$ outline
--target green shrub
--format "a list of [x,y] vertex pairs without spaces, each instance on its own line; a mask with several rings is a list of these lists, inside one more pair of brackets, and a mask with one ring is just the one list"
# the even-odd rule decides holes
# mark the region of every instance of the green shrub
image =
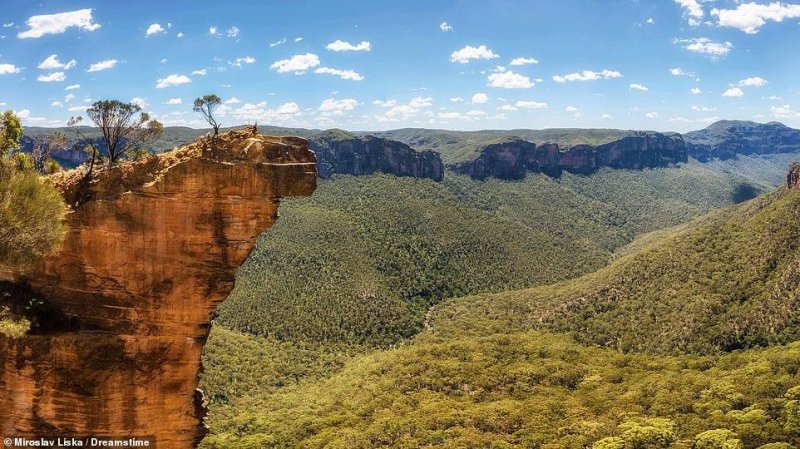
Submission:
[[742,443],[734,432],[726,429],[716,429],[703,432],[696,436],[693,448],[696,449],[742,449],[743,447]]

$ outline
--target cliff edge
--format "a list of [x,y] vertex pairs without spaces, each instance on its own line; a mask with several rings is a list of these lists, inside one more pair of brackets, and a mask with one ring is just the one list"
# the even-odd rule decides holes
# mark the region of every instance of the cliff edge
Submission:
[[34,437],[57,436],[154,436],[158,447],[191,448],[205,435],[203,397],[196,391],[202,351],[217,304],[226,298],[234,286],[236,271],[252,250],[258,236],[275,224],[280,197],[310,195],[316,187],[316,159],[303,138],[263,136],[249,129],[230,131],[215,138],[205,137],[176,150],[98,171],[89,180],[76,170],[51,178],[73,210],[67,215],[67,233],[61,249],[25,275],[8,276],[0,285],[0,295],[13,311],[28,313],[32,326],[30,332],[19,340],[0,336],[0,435]]

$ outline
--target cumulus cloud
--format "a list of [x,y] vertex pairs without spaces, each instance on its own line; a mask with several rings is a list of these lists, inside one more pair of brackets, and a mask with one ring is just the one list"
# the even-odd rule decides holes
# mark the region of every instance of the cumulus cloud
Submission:
[[768,4],[751,3],[739,3],[735,9],[712,9],[711,15],[717,17],[719,26],[735,28],[749,34],[755,34],[765,25],[768,20],[779,22],[788,19],[800,18],[800,5],[796,4],[785,4],[781,2],[772,2]]
[[207,69],[200,69],[191,72],[191,75],[195,76],[203,76],[207,75]]
[[240,102],[240,100],[239,99],[235,97],[231,97],[223,102],[225,104],[239,104]]
[[320,67],[315,70],[315,74],[329,74],[341,77],[341,79],[348,80],[360,81],[364,79],[364,77],[358,73],[352,70],[344,70],[326,67]]
[[465,101],[462,97],[451,97],[449,100],[450,102],[457,103]]
[[255,57],[249,56],[244,56],[246,57],[241,57],[237,58],[233,61],[229,61],[229,64],[237,67],[241,67],[244,65],[254,64],[256,61]]
[[533,58],[520,57],[513,59],[510,63],[510,65],[515,66],[533,64],[537,64],[540,62],[539,61]]
[[697,0],[675,0],[678,5],[684,10],[684,16],[687,20],[690,25],[694,26],[699,25],[701,20],[704,16],[704,12],[703,9]]
[[605,69],[603,71],[597,72],[589,70],[585,70],[581,72],[577,72],[564,75],[556,75],[552,77],[555,82],[560,83],[580,81],[590,81],[604,79],[613,79],[622,77],[621,72]]
[[[397,104],[396,102],[392,102],[391,106],[387,106],[387,110],[381,115],[376,115],[375,119],[380,122],[395,122],[401,119],[410,119],[419,113],[424,109],[428,108],[433,105],[433,99],[430,97],[423,97],[419,96],[413,98],[408,104]],[[426,111],[427,113],[431,111]]]
[[499,55],[495,53],[484,45],[480,45],[479,47],[473,47],[468,45],[463,48],[455,51],[450,56],[450,62],[455,62],[464,64],[469,62],[470,60],[499,58]]
[[159,88],[163,88],[190,83],[191,83],[191,79],[187,75],[171,74],[162,79],[158,79],[156,87]]
[[157,34],[161,33],[165,33],[167,31],[158,23],[154,23],[150,25],[149,26],[146,31],[146,37]]
[[565,109],[566,112],[575,113],[573,112],[577,112],[580,110],[576,107],[572,106],[567,106]]
[[794,111],[790,105],[782,105],[778,106],[771,106],[770,111],[774,117],[779,118],[791,118],[800,117],[800,112]]
[[693,95],[698,95],[702,93],[702,90],[699,88],[695,87],[690,89],[690,93]]
[[95,72],[107,70],[113,68],[119,61],[115,59],[110,59],[95,63],[90,65],[89,69],[87,69],[87,72]]
[[39,64],[37,68],[44,70],[52,70],[61,69],[68,70],[76,66],[78,62],[73,59],[65,63],[59,62],[57,55],[53,54],[48,57]]
[[220,35],[220,34],[216,26],[210,26],[208,30],[209,35],[213,36],[217,36]]
[[648,118],[653,119],[658,118],[659,114],[656,112],[649,112],[645,114],[645,117]]
[[446,22],[442,22],[439,26],[440,30],[444,32],[449,32],[453,31],[453,27]]
[[147,107],[148,105],[147,101],[144,99],[140,97],[136,97],[132,99],[131,98],[130,103],[135,105],[143,109]]
[[254,122],[254,121],[271,122],[284,122],[294,116],[301,115],[299,106],[294,102],[287,102],[273,109],[268,107],[266,102],[263,101],[258,103],[246,103],[240,107],[230,111],[230,114],[241,121]]
[[330,43],[326,46],[326,50],[338,52],[343,51],[371,51],[371,43],[367,41],[362,41],[357,44],[352,44],[345,41],[337,40]]
[[472,96],[471,102],[474,104],[484,104],[488,103],[489,99],[488,95],[484,93],[477,93]]
[[738,85],[742,87],[761,87],[767,84],[769,82],[763,78],[757,77],[749,77],[739,81]]
[[629,85],[629,89],[632,90],[645,92],[649,90],[647,87],[641,84],[637,83],[632,83]]
[[731,42],[717,42],[705,37],[700,38],[682,39],[676,39],[674,42],[681,45],[687,50],[698,53],[708,55],[714,58],[722,57],[728,54],[734,46]]
[[237,26],[233,26],[227,30],[226,33],[227,37],[232,38],[236,38],[239,36],[240,30]]
[[183,103],[181,98],[170,98],[163,104],[170,105],[179,105]]
[[488,84],[490,87],[514,89],[519,88],[529,88],[534,86],[529,77],[515,73],[511,71],[505,71],[507,72],[493,73],[488,76]]
[[521,109],[543,109],[548,108],[548,104],[544,102],[528,101],[517,101],[514,106]]
[[36,81],[43,82],[60,82],[65,81],[66,77],[64,72],[53,72],[47,75],[39,75]]
[[275,70],[279,73],[284,73],[293,72],[296,74],[301,74],[310,68],[316,67],[321,63],[317,55],[312,53],[307,53],[303,55],[295,55],[290,58],[277,61],[272,64],[270,68]]
[[723,92],[722,96],[727,97],[742,97],[744,94],[743,90],[737,87],[733,87],[728,89]]
[[13,64],[5,63],[0,63],[0,75],[9,74],[19,73],[21,69]]
[[323,100],[323,101],[318,109],[318,111],[324,115],[341,115],[356,108],[358,104],[357,100],[349,98],[339,100],[331,98]]
[[100,25],[92,22],[92,9],[81,9],[81,10],[45,15],[38,15],[30,17],[26,22],[29,29],[17,34],[17,37],[21,39],[30,38],[38,38],[48,34],[59,34],[65,32],[68,28],[75,27],[87,31],[93,31],[99,29]]
[[66,87],[65,90],[69,91],[70,90],[76,90],[81,88],[80,84],[73,84]]

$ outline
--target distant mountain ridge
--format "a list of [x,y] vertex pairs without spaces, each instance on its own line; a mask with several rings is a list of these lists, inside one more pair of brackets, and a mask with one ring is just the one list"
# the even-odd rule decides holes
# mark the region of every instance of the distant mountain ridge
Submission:
[[[759,123],[748,121],[723,120],[713,123],[706,128],[684,134],[612,129],[557,128],[537,130],[517,129],[513,130],[456,131],[409,128],[377,132],[356,132],[264,126],[258,127],[262,133],[276,135],[295,135],[309,139],[313,150],[317,152],[320,177],[327,178],[335,173],[358,175],[378,172],[438,180],[443,179],[445,168],[479,179],[494,177],[502,179],[521,179],[528,172],[542,172],[556,177],[563,171],[587,174],[602,168],[637,169],[661,167],[688,161],[689,156],[702,162],[731,159],[739,155],[762,155],[784,153],[800,153],[800,131],[777,122]],[[183,127],[166,127],[163,136],[151,146],[153,151],[166,151],[205,134],[208,130]],[[77,142],[77,134],[69,128],[25,128],[24,148],[31,150],[35,137],[60,130],[68,136],[70,148]],[[66,150],[57,154],[57,159],[67,166],[75,166],[85,159],[84,153]],[[80,127],[81,135],[87,140],[98,137],[96,128]]]

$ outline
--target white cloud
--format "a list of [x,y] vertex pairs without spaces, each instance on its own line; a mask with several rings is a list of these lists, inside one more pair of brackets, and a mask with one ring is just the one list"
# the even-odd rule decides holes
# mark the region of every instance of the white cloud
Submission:
[[658,118],[659,114],[656,112],[649,112],[645,114],[645,117],[648,118],[653,119]]
[[240,57],[231,62],[229,60],[229,64],[237,67],[241,67],[244,65],[254,64],[256,61],[255,57],[250,56],[246,56],[244,57]]
[[699,112],[703,112],[716,111],[716,108],[712,107],[708,107],[702,106],[692,105],[691,108],[694,111]]
[[301,36],[297,37],[294,40],[295,43],[299,42],[303,40],[303,37]]
[[249,122],[258,121],[267,122],[269,121],[284,122],[292,117],[300,114],[299,106],[294,102],[288,102],[274,109],[267,108],[267,103],[262,101],[256,104],[246,103],[242,106],[236,109],[231,110],[230,114],[240,120]]
[[532,64],[537,64],[540,62],[539,61],[533,58],[520,57],[513,59],[510,63],[510,65],[514,66]]
[[358,101],[354,99],[345,99],[337,100],[332,98],[328,98],[323,101],[317,110],[325,115],[341,115],[356,108]]
[[566,112],[571,112],[569,113],[578,112],[578,108],[577,108],[573,106],[567,106],[565,109]]
[[453,31],[453,27],[446,22],[442,22],[439,26],[441,31],[445,32],[449,32]]
[[91,64],[87,72],[96,72],[110,69],[114,67],[119,61],[115,59],[108,59],[110,60],[105,60],[97,63]]
[[744,93],[741,89],[737,87],[733,87],[726,90],[722,95],[722,96],[727,97],[741,97],[745,94]]
[[790,105],[783,105],[779,106],[771,106],[770,111],[774,117],[779,118],[791,118],[800,117],[800,112],[794,111]]
[[156,88],[162,88],[190,83],[191,83],[191,79],[185,75],[171,74],[164,78],[157,80]]
[[36,81],[43,82],[63,82],[66,78],[64,72],[53,72],[47,75],[39,75]]
[[[387,106],[388,110],[382,115],[376,115],[375,120],[382,122],[395,122],[401,119],[409,119],[417,115],[420,111],[433,105],[433,99],[430,97],[418,97],[413,98],[408,104],[397,104],[393,101],[391,106]],[[428,114],[430,111],[426,111]]]
[[287,42],[286,37],[283,37],[283,38],[277,41],[273,42],[269,44],[269,47],[275,47],[283,44]]
[[690,89],[690,93],[693,95],[698,95],[702,93],[702,91],[700,88],[694,87]]
[[543,109],[548,108],[548,104],[544,102],[528,101],[518,101],[514,104],[517,108],[526,109]]
[[441,119],[451,119],[470,120],[470,117],[459,112],[441,112],[437,114],[437,117]]
[[465,101],[462,97],[453,97],[449,99],[450,102],[457,103]]
[[207,75],[207,69],[199,69],[201,70],[196,70],[190,73],[192,74],[190,75],[203,76]]
[[240,102],[240,100],[239,99],[235,97],[231,97],[223,102],[225,104],[239,104]]
[[170,98],[163,104],[170,105],[179,105],[183,103],[181,98]]
[[606,113],[601,115],[601,119],[611,119],[614,117],[611,115]]
[[301,74],[310,68],[318,66],[320,63],[318,56],[312,53],[307,53],[303,55],[295,55],[288,59],[280,60],[273,63],[269,68],[274,69],[279,73],[293,72],[296,74]]
[[83,112],[87,110],[86,106],[74,106],[67,109],[70,112]]
[[20,72],[20,68],[12,64],[6,63],[0,63],[0,75],[18,73]]
[[362,41],[355,45],[345,41],[337,40],[329,44],[326,46],[326,50],[338,52],[343,51],[371,51],[371,43],[367,41]]
[[472,96],[471,102],[474,104],[484,104],[488,103],[489,99],[488,95],[484,93],[477,93]]
[[209,35],[213,36],[217,36],[220,34],[216,26],[210,26],[208,30]]
[[320,67],[315,70],[315,74],[329,74],[341,77],[341,79],[348,80],[360,81],[364,79],[364,77],[358,73],[352,70],[342,70],[333,68],[325,67]]
[[766,97],[766,99],[774,101],[782,101],[782,97],[773,95],[771,96]]
[[498,111],[511,112],[516,111],[519,109],[516,107],[508,104],[504,104],[496,108]]
[[182,32],[178,32],[176,36],[178,38],[182,38],[184,37],[184,33]]
[[75,95],[71,93],[69,93],[64,97],[64,101],[69,102],[75,98]]
[[517,74],[511,71],[499,73],[493,73],[488,76],[488,84],[490,87],[505,88],[529,88],[534,86],[534,85],[527,76]]
[[622,77],[621,72],[605,69],[603,71],[597,72],[589,70],[567,74],[562,76],[558,75],[553,76],[553,80],[560,83],[579,81],[588,81],[604,79],[613,79]]
[[768,4],[751,3],[740,3],[735,9],[712,9],[711,15],[717,16],[719,26],[735,28],[749,34],[756,34],[759,30],[769,20],[777,22],[781,22],[786,19],[800,18],[800,5],[796,4],[785,4],[781,2],[772,2]]
[[640,91],[645,92],[649,90],[647,87],[641,84],[637,83],[632,83],[629,85],[629,89],[632,90]]
[[26,122],[40,122],[48,120],[42,117],[36,117],[32,116],[30,110],[26,109],[22,109],[24,110],[14,111],[15,115],[17,115],[21,121]]
[[674,76],[694,76],[694,74],[693,73],[685,72],[681,67],[678,67],[670,69],[670,73]]
[[66,87],[65,90],[69,91],[70,90],[76,90],[81,88],[80,84],[73,84]]
[[476,48],[468,45],[463,48],[453,52],[450,56],[450,62],[456,62],[464,64],[474,59],[490,59],[499,58],[499,55],[494,53],[483,44]]
[[68,70],[76,66],[78,62],[73,59],[66,63],[59,62],[57,55],[53,54],[48,57],[36,67],[43,70],[48,70],[63,69]]
[[145,99],[144,99],[140,97],[136,97],[132,99],[131,99],[130,103],[135,105],[138,106],[143,109],[147,107],[149,105],[148,104]]
[[227,37],[231,38],[235,38],[239,36],[240,30],[237,26],[233,26],[226,31]]
[[165,33],[166,31],[161,25],[157,23],[150,24],[146,31],[146,37],[148,37],[152,35],[161,33]]
[[75,27],[87,31],[93,31],[100,28],[99,24],[92,23],[92,9],[83,9],[69,12],[45,15],[38,15],[30,17],[26,22],[29,28],[28,30],[18,33],[17,37],[21,39],[30,38],[38,38],[48,34],[59,34],[64,32],[71,27]]
[[769,82],[763,78],[757,77],[749,77],[739,81],[738,85],[742,87],[761,87],[767,84]]
[[[648,24],[653,24],[655,23],[654,18],[650,17],[646,20],[647,25]],[[603,115],[607,115],[609,114],[605,114]],[[604,118],[606,117],[602,117],[600,118]],[[610,118],[610,117],[611,116],[607,117]]]
[[675,0],[677,4],[681,6],[684,10],[684,15],[687,19],[689,24],[693,26],[699,25],[700,21],[704,17],[704,13],[703,9],[700,5],[697,0]]
[[700,38],[682,39],[676,39],[674,42],[682,45],[686,49],[693,52],[709,55],[715,58],[727,55],[733,47],[733,44],[729,42],[715,42],[705,37]]
[[63,107],[63,103],[62,103],[59,101],[53,101],[51,104],[52,107],[59,107],[57,108]]
[[388,108],[389,107],[393,107],[397,104],[396,100],[390,100],[386,101],[382,100],[376,100],[371,104],[375,105]]

